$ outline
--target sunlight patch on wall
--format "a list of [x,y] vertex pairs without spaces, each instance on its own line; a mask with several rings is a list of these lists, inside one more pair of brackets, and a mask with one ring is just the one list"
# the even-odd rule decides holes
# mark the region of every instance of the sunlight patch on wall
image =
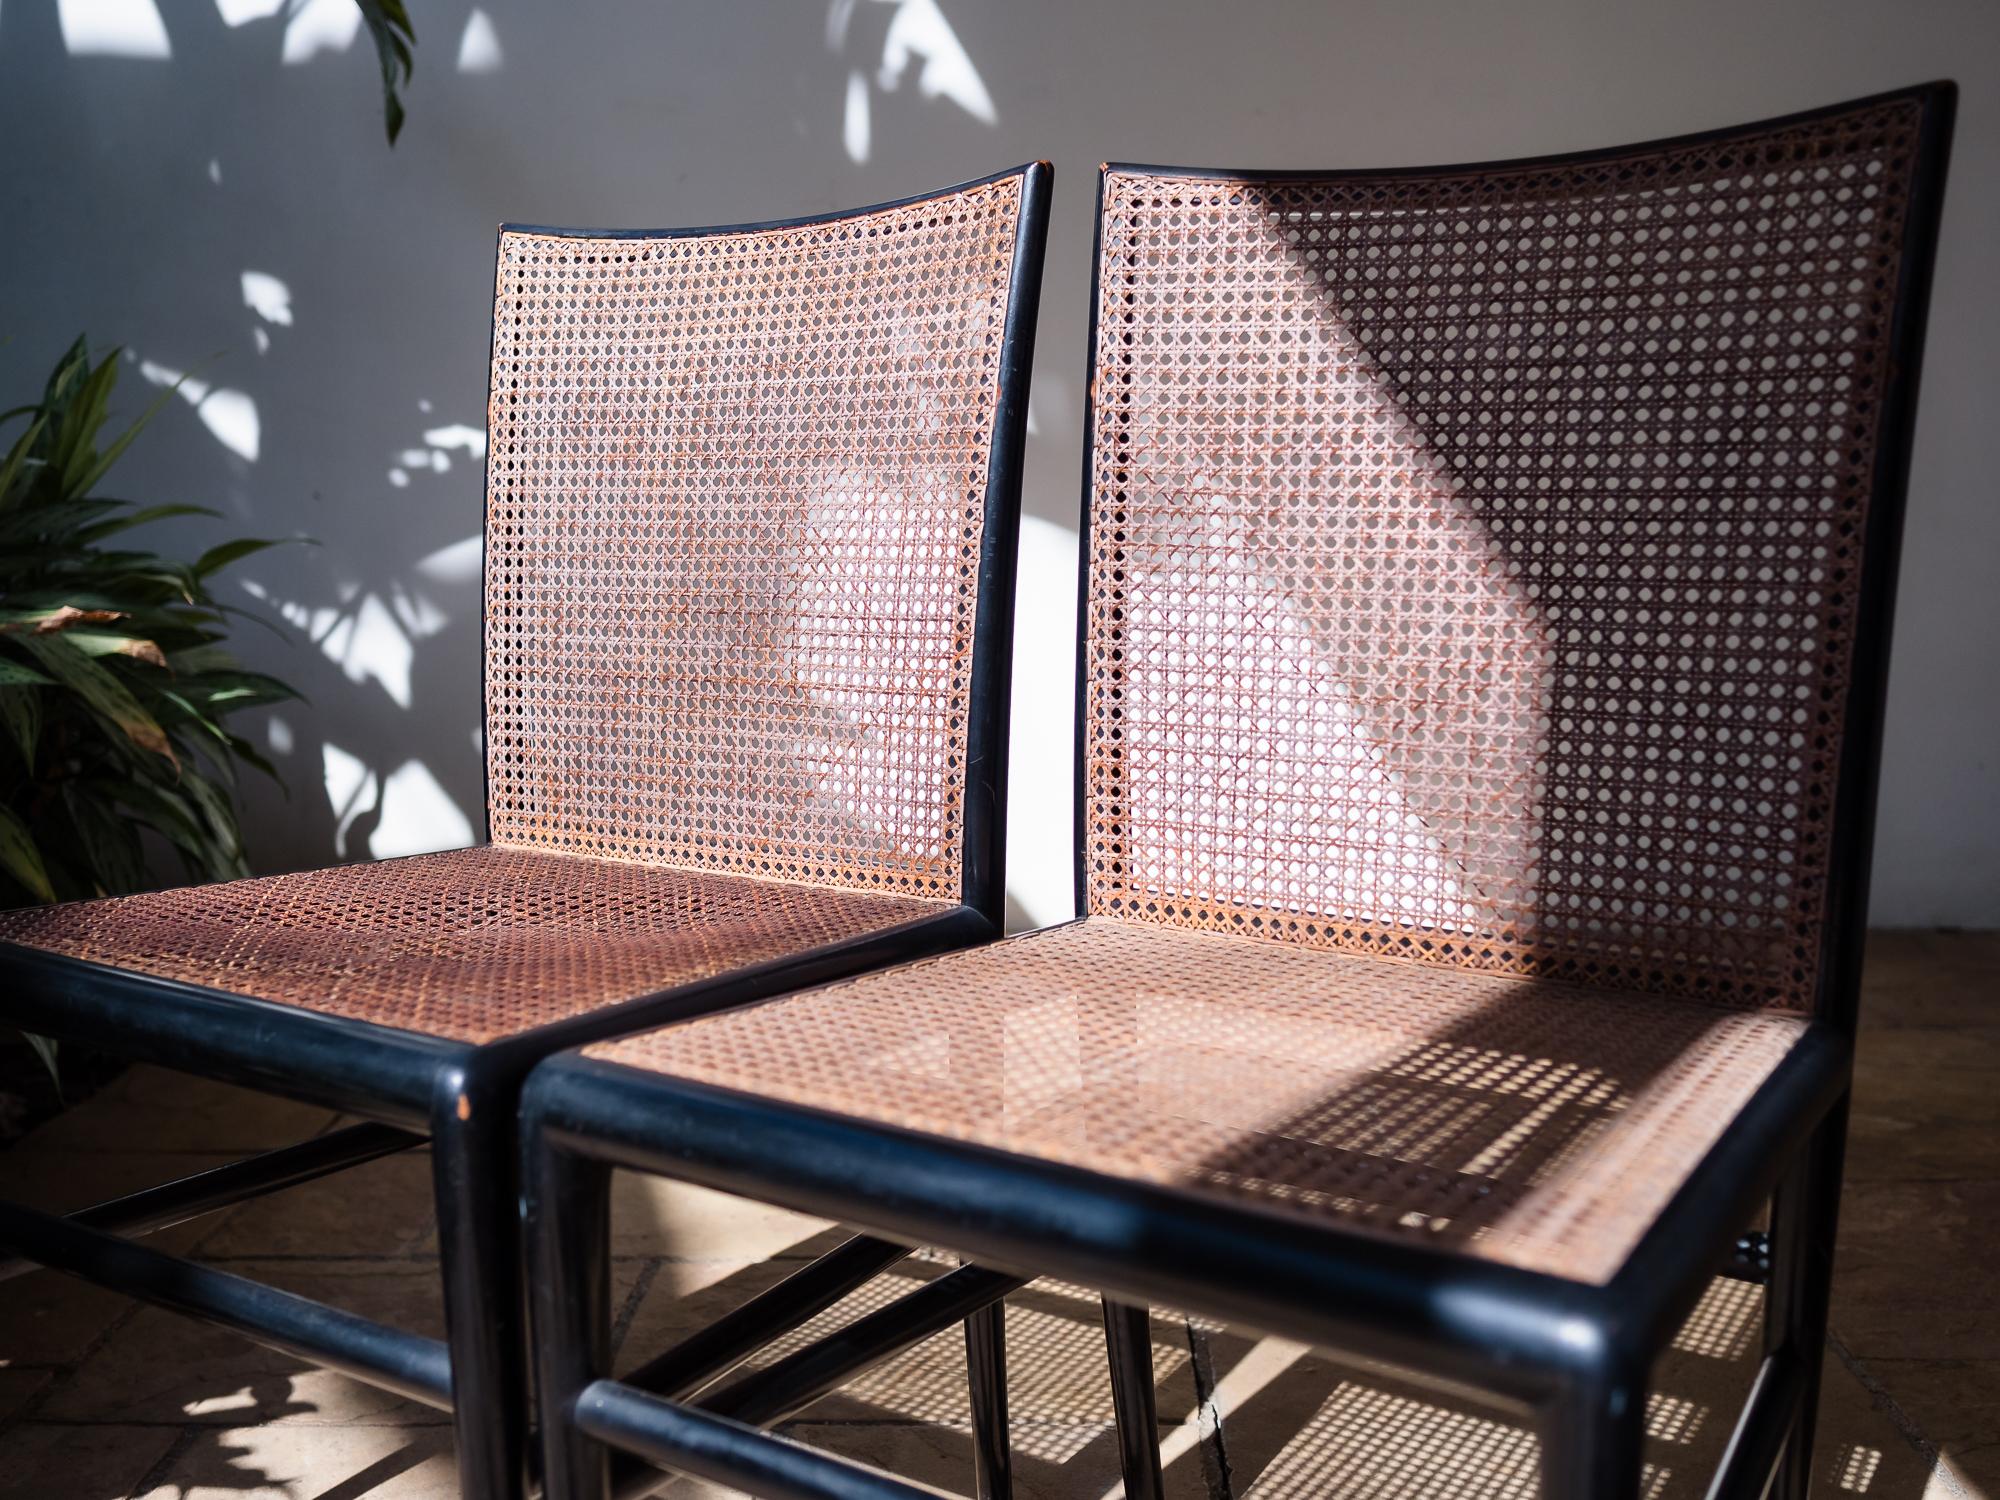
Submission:
[[203,424],[221,445],[247,462],[255,462],[259,457],[261,429],[257,403],[244,391],[218,387],[156,362],[143,360],[138,364],[142,377],[155,386],[177,386],[177,393],[193,407]]
[[869,159],[871,142],[870,100],[867,82],[858,70],[849,73],[843,121],[843,146],[849,158],[857,164],[864,163]]
[[877,81],[886,92],[897,89],[914,59],[922,59],[916,86],[925,98],[947,98],[983,124],[997,125],[997,112],[977,70],[934,0],[875,0],[897,5],[897,12],[889,28]]
[[241,273],[241,286],[244,304],[265,321],[279,326],[290,327],[293,322],[290,290],[284,281],[268,273],[247,269]]
[[368,840],[369,853],[378,858],[388,858],[471,844],[475,836],[469,821],[423,762],[411,759],[393,771],[382,785],[380,823]]
[[426,555],[415,564],[415,571],[428,580],[446,585],[464,585],[476,583],[480,579],[483,563],[483,537],[478,533]]
[[288,66],[303,64],[322,52],[345,52],[353,45],[363,21],[360,11],[354,0],[305,0],[287,22],[281,50],[281,63]]
[[157,60],[171,60],[172,48],[160,13],[153,0],[58,0],[58,19],[66,50],[72,56],[99,56]]
[[[925,99],[946,99],[988,127],[997,124],[997,109],[978,71],[935,0],[866,0],[896,7],[871,76],[858,66],[849,70],[843,104],[842,146],[851,161],[865,163],[873,147],[871,87],[887,93],[897,91],[914,71],[917,92]],[[832,0],[827,16],[826,46],[837,55],[846,53],[859,0]]]
[[233,28],[257,20],[266,19],[279,13],[284,7],[286,0],[216,0],[217,10],[224,23]]
[[[425,430],[422,436],[425,447],[402,450],[387,475],[389,482],[397,488],[407,487],[412,474],[427,472],[448,473],[452,466],[451,453],[463,450],[474,462],[484,459],[487,439],[484,429],[461,423],[456,423]],[[421,409],[428,411],[431,403],[420,403]]]
[[428,598],[391,584],[386,597],[349,587],[340,606],[312,608],[296,602],[277,599],[259,583],[246,579],[244,589],[276,611],[289,624],[304,633],[318,651],[356,685],[373,680],[402,710],[412,707],[411,671],[415,657],[415,644],[439,633],[449,620]]
[[323,745],[323,786],[336,821],[335,854],[344,859],[364,852],[350,845],[355,824],[370,813],[380,813],[374,829],[366,838],[366,853],[376,858],[389,858],[469,845],[475,837],[469,820],[422,761],[407,760],[384,779],[353,754],[332,744]]
[[1007,873],[1009,903],[1034,926],[1067,920],[1073,913],[1074,842],[1070,810],[1073,790],[1074,603],[1078,540],[1073,530],[1027,515],[1020,525],[1014,651],[1019,668],[1013,676]]
[[489,73],[499,71],[503,64],[503,53],[497,33],[491,20],[483,10],[475,8],[469,15],[462,33],[456,61],[456,70],[461,73]]

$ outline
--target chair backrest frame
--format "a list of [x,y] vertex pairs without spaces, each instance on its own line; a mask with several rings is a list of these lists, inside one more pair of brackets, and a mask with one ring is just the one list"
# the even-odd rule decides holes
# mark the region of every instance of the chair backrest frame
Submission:
[[[1092,659],[1094,534],[1106,524],[1106,497],[1100,494],[1103,389],[1106,367],[1107,193],[1115,178],[1150,177],[1256,184],[1390,182],[1593,166],[1732,142],[1825,123],[1889,106],[1907,106],[1916,116],[1896,259],[1900,274],[1894,289],[1868,476],[1860,577],[1848,594],[1853,603],[1844,715],[1828,801],[1831,828],[1822,876],[1817,958],[1804,997],[1780,1008],[1801,1009],[1849,1034],[1853,1030],[1866,905],[1891,619],[1926,316],[1956,92],[1948,81],[1901,90],[1747,125],[1604,150],[1491,163],[1383,171],[1238,171],[1108,163],[1100,170],[1093,246],[1079,562],[1074,786],[1075,894],[1079,915],[1103,914],[1092,887],[1094,809],[1091,770],[1095,699]],[[1591,978],[1551,964],[1539,976],[1556,979]],[[1434,962],[1421,942],[1394,956]],[[1725,993],[1717,1003],[1746,1003]]]
[[[770,235],[840,226],[959,199],[1016,178],[1018,196],[993,350],[991,424],[984,438],[985,481],[969,634],[969,667],[959,704],[964,716],[962,755],[954,792],[959,854],[951,895],[999,929],[1004,908],[1007,741],[1015,573],[1028,400],[1050,200],[1051,170],[1047,162],[1035,162],[939,190],[843,211],[750,223],[650,230],[565,228],[506,223],[497,235],[493,345],[489,358],[489,434],[502,377],[501,323],[510,236],[598,242],[653,242]],[[492,526],[499,444],[489,439],[486,457],[481,641],[483,806],[489,839],[494,827],[492,590],[494,582]]]

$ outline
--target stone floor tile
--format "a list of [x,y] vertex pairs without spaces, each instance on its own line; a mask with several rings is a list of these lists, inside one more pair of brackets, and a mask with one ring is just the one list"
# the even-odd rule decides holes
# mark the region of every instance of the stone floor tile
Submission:
[[4,1430],[7,1424],[48,1387],[55,1377],[55,1372],[47,1368],[21,1365],[0,1364],[0,1430]]
[[25,1423],[0,1431],[0,1500],[123,1500],[172,1448],[179,1435],[177,1428],[131,1425],[73,1426]]
[[1848,1184],[1842,1203],[1830,1326],[1856,1358],[2000,1361],[2000,1284],[1991,1273],[1992,1226],[2000,1220],[2000,1179],[1952,1182],[1861,1182]]
[[1848,1182],[2000,1178],[2000,1042],[2000,1025],[1943,1029],[1904,1027],[1876,1029],[1860,1041],[1845,1177]]
[[147,1065],[132,1068],[91,1099],[49,1121],[14,1149],[124,1151],[200,1151],[242,1157],[314,1136],[329,1126],[337,1116],[330,1110]]
[[438,1246],[429,1149],[416,1149],[382,1158],[242,1205],[200,1243],[199,1254],[209,1260],[272,1257],[404,1257],[434,1255]]
[[368,1500],[457,1500],[458,1491],[449,1429],[438,1427],[416,1429],[367,1425],[287,1425],[205,1429],[150,1476],[152,1482],[137,1492],[134,1500],[300,1500],[307,1496],[337,1495]]
[[1869,1500],[1987,1500],[1979,1490],[1969,1491],[1950,1471],[1939,1471],[1914,1444],[1881,1402],[1831,1350],[1824,1366],[1816,1432],[1813,1500],[1849,1500],[1862,1495]]
[[[1876,930],[1869,933],[1864,963],[1860,1017],[1864,1037],[1884,1029],[1909,1027],[1942,1028],[1992,1025],[1995,976],[2000,974],[2000,931],[1952,932],[1929,930]],[[1865,1041],[1861,1053],[1864,1062],[1867,1054]]]
[[736,1261],[767,1258],[792,1253],[795,1247],[830,1228],[825,1221],[692,1185],[645,1174],[620,1171],[614,1174],[612,1204],[612,1255]]
[[[1873,1358],[1855,1361],[1861,1371],[1895,1406],[1899,1421],[1918,1432],[1964,1479],[1991,1496],[2000,1497],[2000,1360],[1902,1360]],[[1871,1392],[1879,1407],[1881,1396]]]
[[0,1299],[0,1350],[10,1362],[32,1366],[70,1366],[83,1359],[133,1307],[130,1299],[52,1271],[37,1271],[9,1283]]

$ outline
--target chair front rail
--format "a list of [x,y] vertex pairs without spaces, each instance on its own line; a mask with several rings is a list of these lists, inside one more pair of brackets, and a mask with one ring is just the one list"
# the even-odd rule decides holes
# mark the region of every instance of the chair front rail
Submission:
[[81,1041],[118,1055],[416,1130],[430,1129],[433,1079],[441,1068],[462,1059],[473,1049],[454,1042],[0,942],[0,1021],[60,1039]]
[[396,1329],[252,1280],[182,1259],[54,1215],[0,1200],[0,1246],[91,1283],[230,1330],[258,1344],[325,1367],[446,1412],[452,1409],[452,1365],[445,1342]]
[[1597,1357],[1599,1331],[1620,1324],[1607,1290],[1383,1236],[1332,1234],[1300,1218],[794,1106],[567,1055],[538,1068],[524,1096],[530,1149],[671,1177],[849,1223],[889,1239],[948,1247],[984,1266],[1017,1274],[1065,1276],[1132,1304],[1179,1306],[1256,1330],[1377,1356],[1448,1385],[1486,1389],[1527,1413],[1572,1371]]
[[645,1494],[667,1481],[658,1468],[670,1468],[768,1500],[938,1500],[940,1492],[860,1466],[730,1419],[641,1392],[614,1381],[600,1380],[586,1388],[574,1405],[574,1422],[591,1439],[638,1456],[654,1467],[634,1494]]

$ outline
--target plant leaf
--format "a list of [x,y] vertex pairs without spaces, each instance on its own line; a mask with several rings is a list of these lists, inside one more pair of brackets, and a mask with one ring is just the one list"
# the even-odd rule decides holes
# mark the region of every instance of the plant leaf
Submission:
[[73,493],[80,496],[87,495],[90,491],[174,395],[186,376],[182,376],[161,390],[126,430],[97,456],[97,461],[80,476]]
[[264,674],[246,671],[214,671],[182,678],[176,685],[178,692],[192,703],[205,707],[208,712],[231,712],[258,705],[299,699],[301,695],[286,683]]
[[64,637],[89,656],[122,655],[165,670],[170,670],[166,656],[155,642],[146,638],[91,630],[73,630]]
[[237,660],[225,646],[211,642],[169,652],[169,665],[177,674],[185,676],[238,670]]
[[32,778],[42,719],[42,708],[38,686],[6,682],[0,678],[0,720],[4,720],[7,731],[21,751],[22,758]]
[[183,503],[173,503],[144,507],[124,516],[98,523],[77,532],[74,537],[78,542],[92,543],[123,530],[160,520],[185,516],[217,517],[220,513],[209,507]]
[[253,744],[243,737],[225,733],[225,741],[231,754],[262,773],[278,786],[289,800],[289,789],[277,769]]
[[206,578],[210,574],[242,558],[276,545],[282,545],[281,540],[245,538],[223,543],[209,549],[200,556],[193,566],[193,574],[198,579]]
[[112,623],[126,617],[122,611],[107,609],[83,609],[65,603],[52,611],[32,611],[24,612],[0,625],[0,630],[18,631],[22,625],[32,623],[34,635],[47,635],[57,633],[78,625]]
[[0,688],[19,686],[49,685],[53,680],[29,667],[6,657],[0,657]]
[[64,685],[76,692],[95,712],[122,731],[138,747],[165,757],[178,768],[178,760],[164,731],[116,677],[62,637],[29,635],[16,638]]
[[98,456],[94,441],[106,418],[109,395],[117,379],[117,350],[111,351],[83,380],[57,426],[51,462],[56,472],[60,493],[65,499],[86,496],[90,485],[82,480],[93,471]]
[[31,450],[46,428],[46,416],[38,417],[19,437],[0,466],[0,509],[10,508],[13,503],[11,496],[15,482]]
[[76,837],[73,855],[85,864],[92,888],[103,893],[121,893],[143,888],[147,882],[147,873],[134,825],[120,816],[112,806],[87,789],[80,778],[67,778],[62,784],[62,802]]
[[17,881],[45,903],[55,903],[56,896],[40,854],[27,828],[6,807],[0,807],[0,862]]
[[230,878],[249,874],[239,826],[228,798],[206,777],[198,773],[184,775],[181,785],[187,799],[204,815],[218,858],[211,862],[217,878]]
[[395,144],[404,120],[404,111],[398,95],[399,80],[405,84],[411,76],[413,63],[411,46],[416,40],[408,12],[401,0],[358,0],[359,7],[377,50],[383,80],[386,135],[391,147]]
[[53,370],[45,387],[41,405],[44,410],[52,410],[66,403],[76,382],[88,368],[87,342],[80,334]]

